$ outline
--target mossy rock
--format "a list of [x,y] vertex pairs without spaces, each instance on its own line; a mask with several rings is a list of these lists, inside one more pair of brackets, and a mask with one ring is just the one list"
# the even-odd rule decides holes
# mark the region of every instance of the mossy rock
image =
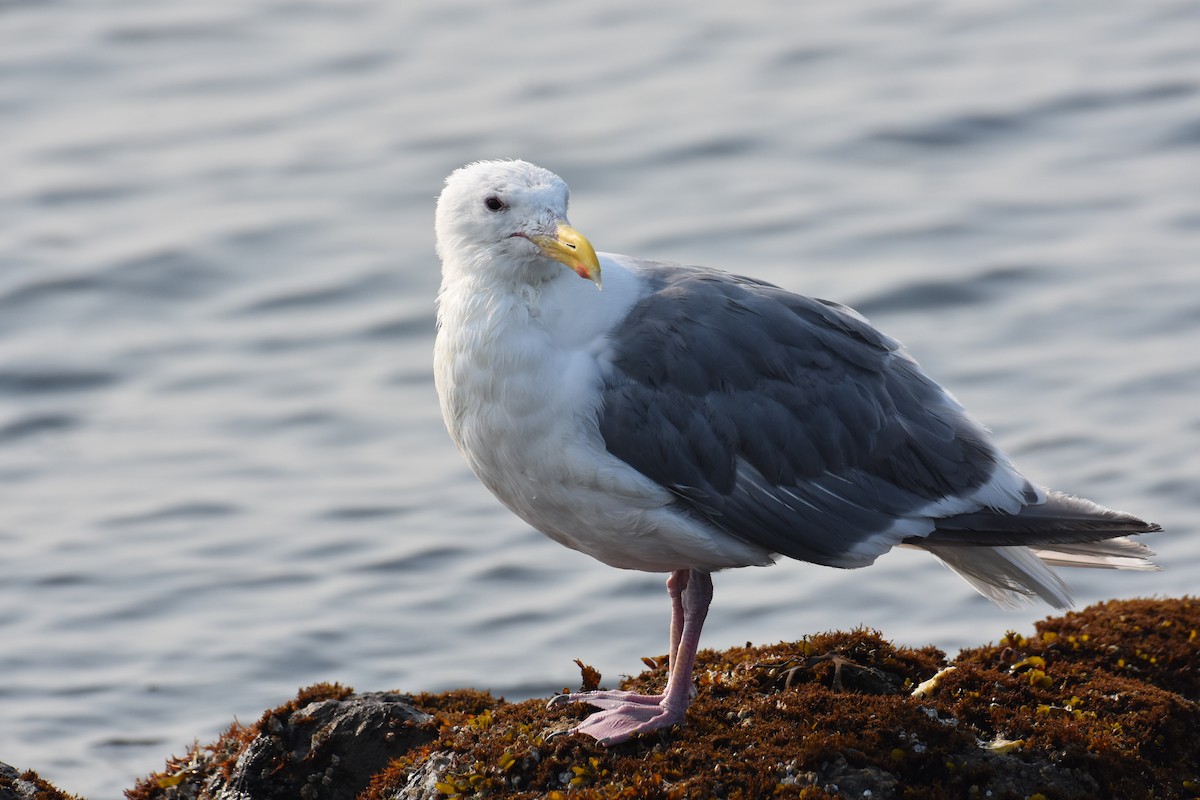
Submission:
[[[688,711],[687,724],[605,749],[586,736],[561,735],[593,710],[582,704],[547,709],[545,698],[511,704],[474,689],[433,694],[357,693],[337,685],[318,684],[248,728],[235,726],[214,744],[194,748],[127,792],[128,800],[267,800],[406,800],[474,797],[588,800],[603,798],[977,798],[1047,800],[1083,798],[1198,798],[1200,790],[1200,599],[1109,601],[1039,623],[1029,636],[1009,631],[995,644],[963,651],[950,665],[939,650],[897,647],[872,630],[830,633],[791,643],[700,652],[695,674],[699,692]],[[666,679],[665,658],[646,659],[648,670],[621,683],[623,689],[659,691]],[[602,680],[595,670],[580,664],[585,689]],[[913,690],[940,671],[936,685]]]

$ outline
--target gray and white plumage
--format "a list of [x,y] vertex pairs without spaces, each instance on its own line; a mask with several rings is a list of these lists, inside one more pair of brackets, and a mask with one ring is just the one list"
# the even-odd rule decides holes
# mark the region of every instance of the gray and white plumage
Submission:
[[[605,377],[599,427],[608,451],[672,492],[680,505],[722,531],[788,557],[836,567],[862,567],[899,543],[926,548],[955,567],[959,563],[983,583],[976,588],[1003,605],[1032,592],[1060,607],[1070,603],[1065,587],[1036,561],[983,549],[963,563],[952,548],[968,545],[1036,547],[1049,558],[1057,546],[1091,542],[1100,533],[1141,533],[1147,523],[1059,493],[1048,493],[1022,477],[981,427],[898,346],[846,306],[792,294],[769,284],[710,270],[639,262],[642,294],[625,319],[609,333],[611,367]],[[1136,567],[1147,550],[1140,544],[1124,542],[1074,554],[1095,557],[1083,565]],[[995,560],[999,581],[988,582],[987,562]]]
[[474,163],[450,175],[437,205],[437,236],[444,277],[439,297],[435,376],[447,427],[475,473],[509,508],[553,539],[616,567],[702,575],[728,567],[769,564],[778,555],[835,567],[864,567],[894,546],[920,547],[934,554],[992,600],[1006,606],[1036,595],[1058,608],[1071,603],[1067,587],[1048,565],[1152,569],[1145,546],[1124,537],[1159,529],[1143,520],[1037,486],[1026,479],[952,396],[924,374],[903,348],[846,306],[796,295],[767,283],[714,270],[591,252],[590,244],[566,223],[568,191],[558,176],[523,161]]

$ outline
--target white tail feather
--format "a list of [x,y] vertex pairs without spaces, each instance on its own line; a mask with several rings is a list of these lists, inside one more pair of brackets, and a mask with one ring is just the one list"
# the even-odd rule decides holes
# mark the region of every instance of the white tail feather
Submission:
[[1055,608],[1064,609],[1072,605],[1069,586],[1028,547],[1016,547],[951,546],[924,545],[922,549],[929,551],[968,582],[981,594],[1000,607],[1017,608],[1027,604],[1035,597],[1039,597]]
[[1044,548],[1033,548],[1036,555],[1046,563],[1052,566],[1158,571],[1162,568],[1148,559],[1155,553],[1144,544],[1122,537],[1099,541],[1068,544],[1057,544]]
[[1154,571],[1162,569],[1148,559],[1154,553],[1143,544],[1123,537],[1093,542],[1058,544],[1046,549],[1034,549],[1018,546],[994,547],[979,546],[917,545],[933,554],[996,605],[1008,608],[1020,607],[1038,596],[1056,608],[1069,608],[1072,604],[1069,587],[1050,567],[1055,566]]

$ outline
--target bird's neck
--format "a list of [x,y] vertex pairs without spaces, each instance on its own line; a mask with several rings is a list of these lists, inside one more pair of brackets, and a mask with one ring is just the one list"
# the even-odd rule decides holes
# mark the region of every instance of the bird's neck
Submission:
[[527,287],[537,287],[560,276],[565,271],[562,265],[547,258],[516,257],[502,250],[465,245],[455,247],[451,257],[443,258],[442,270],[443,286],[460,283],[478,290],[496,294],[519,294]]
[[[603,291],[559,264],[550,262],[551,270],[538,281],[514,280],[499,270],[455,269],[453,264],[445,267],[438,302],[439,328],[453,331],[461,347],[470,350],[513,336],[538,338],[545,347],[562,350],[591,349],[600,346],[606,333],[622,319],[641,294],[643,286],[621,261],[605,257],[603,261],[605,281]],[[526,338],[527,346],[534,342]]]
[[443,279],[437,298],[439,328],[453,330],[485,341],[501,335],[501,329],[526,326],[539,315],[537,310],[542,288],[537,285],[512,283],[492,275],[484,277],[474,272],[455,276],[447,274]]

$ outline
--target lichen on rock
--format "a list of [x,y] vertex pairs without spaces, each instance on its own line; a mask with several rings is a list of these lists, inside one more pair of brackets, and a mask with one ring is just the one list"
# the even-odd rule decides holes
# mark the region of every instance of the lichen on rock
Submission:
[[[586,736],[560,735],[594,710],[582,704],[547,709],[544,697],[512,704],[471,688],[435,694],[354,693],[346,687],[319,683],[249,727],[234,726],[215,743],[193,748],[127,792],[129,800],[437,800],[476,797],[558,800],[709,798],[807,798],[1067,800],[1098,798],[1199,798],[1200,788],[1200,599],[1114,600],[1040,622],[1033,633],[1007,632],[995,643],[963,651],[951,663],[936,648],[900,648],[870,629],[821,634],[796,642],[701,652],[695,674],[699,690],[684,725],[605,749]],[[649,669],[620,683],[623,689],[658,691],[666,678],[665,657],[646,659]],[[13,793],[14,776],[0,770],[0,800],[72,800],[65,795]],[[597,684],[603,676],[581,663],[581,683]]]

